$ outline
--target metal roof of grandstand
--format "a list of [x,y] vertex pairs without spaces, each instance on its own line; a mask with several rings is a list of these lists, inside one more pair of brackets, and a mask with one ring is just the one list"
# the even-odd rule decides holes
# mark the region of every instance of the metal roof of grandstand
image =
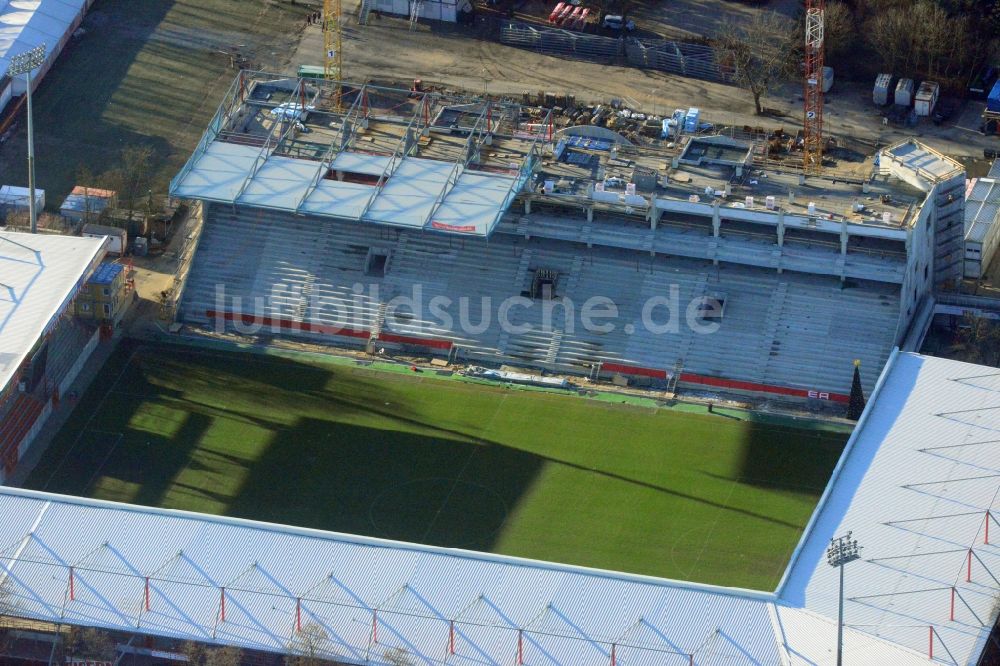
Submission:
[[983,242],[991,226],[996,223],[1000,213],[1000,180],[989,178],[980,178],[972,181],[966,197],[965,218],[965,236],[967,241]]
[[256,73],[243,73],[237,78],[191,158],[170,185],[172,196],[359,221],[482,236],[488,236],[529,177],[539,154],[538,140],[549,130],[548,125],[523,124],[515,107],[501,102],[482,101],[439,94],[337,82],[336,93],[331,83]]
[[850,530],[863,547],[861,560],[846,566],[845,615],[847,625],[904,646],[926,651],[933,645],[935,657],[948,663],[975,664],[997,616],[996,600],[1000,591],[1000,552],[996,536],[990,542],[989,527],[998,535],[997,503],[1000,492],[1000,369],[907,353],[896,354],[890,361],[814,515],[778,590],[784,603],[836,618],[838,580],[823,556],[831,539]]
[[86,4],[86,0],[0,0],[0,75],[7,71],[11,57],[25,52],[44,43],[49,53],[62,38]]
[[1000,160],[994,160],[987,177],[993,178],[1000,179]]
[[103,257],[104,240],[100,239],[7,232],[0,232],[0,323],[0,392],[4,389],[16,374],[20,366],[39,338],[49,331],[54,322],[76,293],[84,279]]
[[[833,664],[836,622],[804,609],[777,603],[773,594],[656,579],[463,551],[430,547],[239,520],[0,488],[0,579],[15,614],[38,619],[148,633],[282,652],[294,645],[298,629],[322,633],[318,648],[326,656],[350,663],[381,663],[385,653],[401,648],[420,663],[513,663],[517,654],[526,662],[573,666],[624,664],[677,664],[740,663]],[[914,651],[848,628],[845,637],[846,656],[853,663],[926,664],[926,658]]]

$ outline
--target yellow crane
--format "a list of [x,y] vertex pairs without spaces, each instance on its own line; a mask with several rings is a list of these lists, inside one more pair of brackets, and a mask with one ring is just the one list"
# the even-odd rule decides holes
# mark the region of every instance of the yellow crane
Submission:
[[325,52],[324,57],[324,79],[331,81],[336,81],[335,104],[338,110],[341,106],[341,87],[339,82],[342,81],[342,0],[324,0],[323,13],[323,31]]

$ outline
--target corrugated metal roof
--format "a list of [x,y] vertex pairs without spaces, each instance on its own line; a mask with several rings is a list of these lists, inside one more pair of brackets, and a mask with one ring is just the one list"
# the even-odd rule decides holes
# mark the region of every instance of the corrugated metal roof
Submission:
[[971,186],[967,192],[965,211],[965,225],[966,241],[983,243],[1000,216],[1000,181],[992,178],[980,178],[972,181]]
[[987,177],[992,178],[1000,179],[1000,160],[995,160],[992,165],[989,172]]
[[4,287],[0,301],[0,390],[7,386],[34,345],[76,293],[86,277],[104,255],[102,239],[97,239],[8,232],[0,232],[0,282]]
[[[607,666],[613,651],[621,664],[732,664],[834,663],[835,622],[775,603],[773,594],[699,585],[460,551],[52,495],[0,487],[0,508],[5,518],[0,527],[0,574],[18,615],[279,651],[296,645],[297,627],[322,631],[321,647],[329,656],[356,663],[382,659],[388,650],[402,649],[422,663],[513,663],[519,648],[526,663]],[[926,664],[920,654],[850,630],[845,637],[848,653],[867,663]]]
[[[846,624],[916,650],[928,650],[932,631],[939,656],[950,654],[959,664],[972,663],[978,657],[979,641],[995,618],[994,602],[1000,589],[1000,550],[994,542],[984,543],[987,519],[1000,535],[995,512],[1000,486],[1000,459],[996,434],[1000,427],[1000,370],[914,354],[898,354],[883,375],[881,388],[854,435],[779,590],[782,600],[828,617],[837,617],[838,575],[823,558],[830,539],[850,530],[863,547],[861,560],[846,566]],[[953,589],[956,600],[954,621],[950,618]]]
[[0,73],[6,72],[10,64],[10,58],[42,44],[46,45],[49,55],[55,46],[62,38],[86,4],[86,0],[9,0],[0,2]]
[[287,211],[302,211],[344,219],[484,236],[489,234],[526,180],[524,176],[459,168],[453,162],[409,156],[398,158],[345,151],[338,154],[331,164],[331,170],[377,177],[385,173],[387,177],[380,187],[370,184],[322,178],[313,186],[318,167],[315,161],[273,154],[260,163],[261,148],[216,140],[208,144],[204,152],[193,157],[190,170],[184,171],[172,191],[174,196],[248,205]]

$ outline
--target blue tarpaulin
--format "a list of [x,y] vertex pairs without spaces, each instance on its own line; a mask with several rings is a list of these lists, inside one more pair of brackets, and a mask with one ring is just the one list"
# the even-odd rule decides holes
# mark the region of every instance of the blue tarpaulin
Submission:
[[994,85],[987,99],[987,110],[991,112],[1000,113],[1000,79]]

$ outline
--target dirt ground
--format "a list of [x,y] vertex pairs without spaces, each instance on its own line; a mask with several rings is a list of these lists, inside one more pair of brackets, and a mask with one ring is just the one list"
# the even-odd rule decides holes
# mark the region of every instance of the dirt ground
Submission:
[[[520,96],[522,92],[548,91],[575,94],[578,102],[607,102],[614,98],[621,98],[633,108],[660,115],[682,107],[699,106],[705,119],[716,124],[795,128],[801,127],[801,91],[793,84],[766,100],[766,105],[785,117],[757,118],[749,95],[735,87],[676,76],[665,73],[547,56],[478,38],[481,28],[426,22],[410,32],[407,19],[384,16],[363,27],[356,23],[358,0],[344,0],[344,78],[353,81],[373,80],[407,83],[417,78],[451,87],[499,95]],[[872,103],[870,87],[836,82],[828,96],[825,114],[827,133],[838,137],[850,136],[872,146],[889,144],[910,135],[949,155],[982,157],[983,148],[1000,149],[1000,141],[977,132],[979,108],[971,104],[952,122],[939,127],[926,120],[906,131],[882,126],[882,116]],[[320,27],[307,26],[291,63],[320,65],[324,52]],[[678,0],[669,11],[685,7],[693,26],[704,24],[707,4],[728,8],[747,8],[739,2]],[[796,3],[771,2],[772,9]],[[708,28],[719,20],[710,18]]]

